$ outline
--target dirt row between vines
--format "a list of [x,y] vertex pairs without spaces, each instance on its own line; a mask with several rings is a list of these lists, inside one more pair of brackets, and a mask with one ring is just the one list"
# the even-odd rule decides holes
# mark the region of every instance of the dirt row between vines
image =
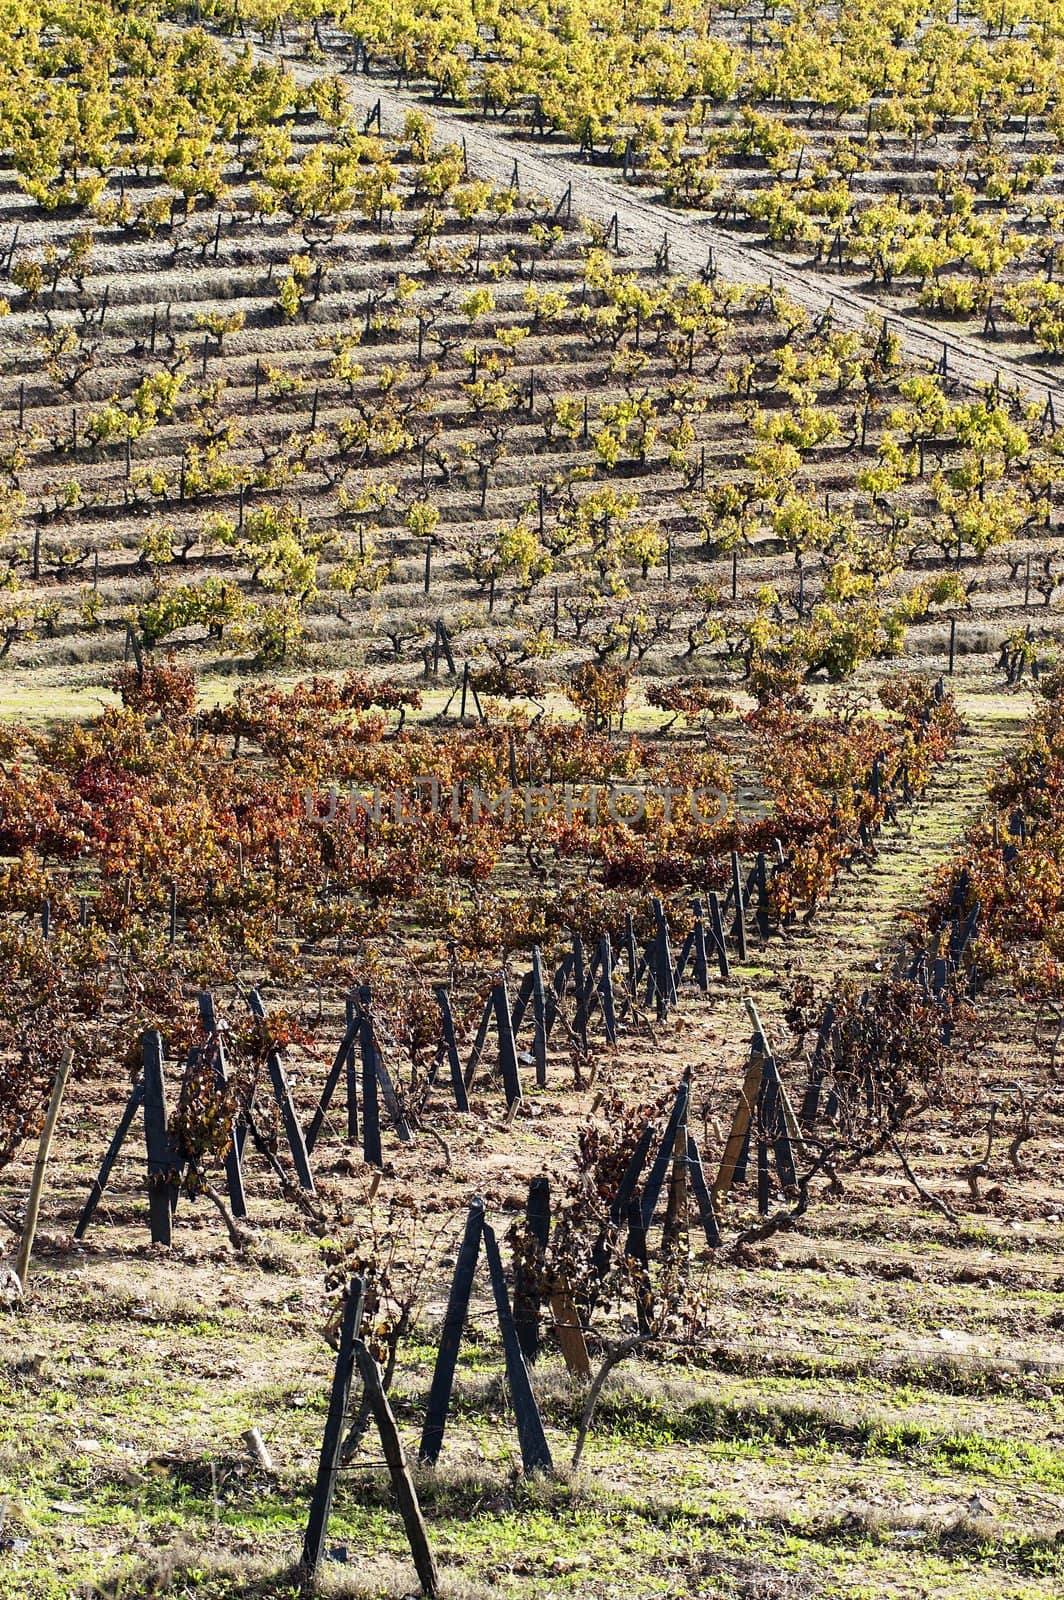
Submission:
[[799,940],[799,951],[813,950],[817,963],[837,978],[889,966],[903,938],[908,914],[918,913],[935,872],[949,861],[963,836],[985,809],[987,777],[1017,742],[1027,708],[1027,696],[994,691],[987,680],[969,679],[958,693],[958,705],[966,725],[954,754],[933,773],[925,796],[911,808],[900,808],[897,826],[887,826],[878,839],[873,860],[847,874]]

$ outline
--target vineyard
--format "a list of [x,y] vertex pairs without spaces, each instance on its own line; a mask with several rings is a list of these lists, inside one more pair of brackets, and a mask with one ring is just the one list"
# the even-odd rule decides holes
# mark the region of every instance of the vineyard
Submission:
[[[408,7],[322,9],[314,24],[315,48],[340,45],[355,72],[394,72],[396,87],[424,85],[435,103],[466,109],[535,141],[569,146],[680,209],[705,211],[723,228],[845,283],[870,282],[892,305],[958,321],[975,333],[1057,355],[1062,351],[1059,284],[1061,116],[1054,88],[1061,61],[1061,24],[1053,4],[921,5],[918,0],[870,12],[861,6],[641,6],[521,7],[442,6],[420,16]],[[196,7],[229,34],[284,42],[284,28],[268,6]]]
[[136,9],[103,0],[31,1],[0,17],[0,1216],[4,1232],[0,1596],[574,1595],[1049,1598],[1064,1573],[1061,1341],[1064,749],[1060,235],[1064,21],[1049,0],[815,5],[287,5],[248,0]]

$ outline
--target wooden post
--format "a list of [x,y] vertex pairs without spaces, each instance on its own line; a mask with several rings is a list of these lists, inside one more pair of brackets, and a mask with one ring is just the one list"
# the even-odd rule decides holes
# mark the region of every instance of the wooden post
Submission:
[[438,1577],[417,1495],[405,1456],[392,1410],[383,1389],[379,1368],[362,1340],[356,1339],[353,1347],[355,1363],[362,1378],[366,1400],[375,1421],[423,1594],[434,1598],[438,1591]]
[[700,1154],[694,1137],[688,1130],[687,1137],[687,1160],[688,1170],[707,1244],[711,1248],[720,1247],[721,1237],[712,1199],[706,1182]]
[[627,1219],[628,1229],[626,1240],[626,1254],[640,1264],[644,1271],[635,1289],[637,1320],[640,1334],[645,1335],[649,1332],[648,1310],[649,1286],[646,1269],[649,1265],[646,1232],[638,1200],[634,1199],[629,1203]]
[[531,970],[522,978],[517,998],[513,1006],[511,1014],[511,1024],[516,1039],[524,1020],[532,994],[534,980]]
[[761,1093],[759,1101],[762,1134],[766,1143],[771,1145],[779,1181],[785,1193],[797,1192],[797,1183],[792,1136],[796,1120],[787,1100],[786,1093],[774,1059],[766,1045]]
[[568,981],[573,969],[573,955],[571,951],[564,956],[551,981],[550,987],[546,995],[545,1028],[548,1041],[560,1011],[560,1001],[568,989]]
[[27,1287],[29,1265],[35,1237],[48,1160],[55,1130],[73,1058],[73,1047],[68,1045],[64,1050],[60,1060],[40,1138],[15,1266],[15,1270],[24,1294]]
[[462,1242],[458,1254],[426,1409],[426,1417],[419,1450],[419,1460],[435,1465],[442,1447],[458,1352],[467,1312],[484,1226],[484,1208],[482,1199],[474,1198],[469,1210]]
[[656,928],[654,952],[653,985],[656,997],[656,1008],[658,1020],[665,1020],[670,1006],[675,1005],[677,998],[674,969],[669,941],[668,927],[661,899],[656,898],[651,902]]
[[464,1083],[467,1090],[471,1087],[480,1062],[490,1026],[495,1004],[495,992],[494,987],[487,997],[474,1040],[469,1060],[464,1072]]
[[361,1023],[353,997],[348,997],[345,1003],[345,1017],[350,1043],[345,1056],[345,1085],[347,1136],[349,1143],[356,1146],[359,1136],[358,1103],[358,1071],[356,1059],[356,1049]]
[[632,1004],[636,1004],[638,980],[638,967],[634,929],[634,923],[631,911],[627,910],[625,916],[624,947],[628,969],[627,980]]
[[[759,1148],[771,1144],[779,1179],[784,1190],[794,1190],[797,1186],[791,1137],[801,1138],[798,1122],[785,1090],[753,1000],[747,997],[744,1003],[754,1032],[753,1056],[760,1061],[761,1076],[756,1107]],[[764,1206],[767,1212],[767,1193]]]
[[644,1129],[622,1177],[610,1209],[610,1217],[614,1225],[619,1225],[622,1218],[626,1216],[628,1205],[634,1194],[653,1139],[654,1128],[651,1122]]
[[538,945],[532,948],[532,999],[534,1034],[533,1049],[537,1087],[547,1087],[547,1063],[546,1004],[541,950]]
[[587,1050],[587,1024],[586,979],[582,940],[578,932],[574,932],[572,941],[574,990],[575,995],[574,1032],[583,1049]]
[[387,1111],[401,1143],[412,1143],[412,1135],[408,1124],[403,1114],[390,1076],[374,1039],[374,1053],[378,1086]]
[[834,1025],[835,1011],[833,1005],[829,1003],[822,1018],[810,1066],[810,1074],[798,1118],[799,1128],[807,1132],[812,1132],[818,1117],[820,1097],[823,1082],[824,1058]]
[[[203,991],[198,999],[202,1029],[208,1036],[208,1046],[215,1084],[219,1091],[224,1091],[227,1083],[227,1073],[223,1040],[218,1028],[213,999],[209,992]],[[247,1217],[247,1208],[241,1161],[240,1138],[240,1121],[239,1116],[234,1123],[231,1139],[225,1157],[225,1168],[231,1209],[235,1218],[242,1219]]]
[[337,1358],[331,1390],[315,1488],[303,1546],[301,1564],[310,1575],[315,1575],[321,1562],[338,1472],[354,1366],[354,1348],[361,1322],[365,1292],[365,1280],[356,1276],[350,1286],[341,1325]]
[[759,852],[756,859],[755,880],[757,892],[756,924],[759,937],[763,943],[767,942],[771,933],[766,857],[764,852]]
[[504,1351],[507,1375],[517,1426],[524,1470],[527,1475],[537,1471],[553,1472],[553,1464],[542,1423],[518,1340],[510,1306],[498,1245],[493,1228],[485,1223],[483,1227],[483,1237]]
[[350,1093],[351,1068],[360,1024],[352,1018],[352,1003],[347,1001],[348,1014],[346,1031],[335,1056],[320,1097],[304,1136],[304,1143],[309,1155],[317,1142],[330,1103],[342,1073],[346,1070],[348,1075],[348,1103],[349,1137],[351,1137],[350,1122],[353,1113],[355,1121],[354,1139],[357,1139],[357,1102]]
[[716,1179],[712,1191],[712,1197],[715,1207],[730,1190],[746,1144],[754,1109],[761,1083],[762,1067],[761,1058],[754,1052],[749,1062]]
[[755,1130],[756,1136],[756,1189],[758,1214],[763,1217],[768,1215],[770,1194],[768,1164],[768,1144],[764,1128],[762,1111],[764,1079],[756,1108]]
[[516,1050],[505,978],[497,984],[493,993],[494,1012],[499,1041],[499,1058],[507,1105],[511,1109],[522,1097]]
[[561,1282],[551,1295],[550,1304],[555,1330],[566,1367],[570,1375],[586,1380],[591,1378],[591,1365],[584,1334],[568,1283]]
[[448,1061],[451,1082],[457,1109],[461,1112],[468,1112],[469,1106],[465,1082],[463,1076],[447,989],[442,985],[436,987],[435,993],[441,1016],[442,1045]]
[[694,932],[694,976],[700,992],[704,994],[708,992],[708,954],[706,940],[703,902],[699,896],[692,901],[692,909],[695,917]]
[[143,1035],[144,1115],[148,1173],[149,1215],[152,1243],[168,1246],[172,1243],[172,1218],[177,1196],[178,1157],[169,1135],[163,1071],[163,1053],[161,1036],[156,1032],[148,1031]]
[[[283,1125],[300,1185],[305,1191],[314,1192],[314,1184],[303,1135],[299,1125],[283,1065],[279,1052],[271,1046],[267,1055],[267,1066],[274,1095],[281,1113]],[[257,1020],[264,1024],[266,1020],[264,1008],[257,989],[252,989],[248,996],[249,1007]]]
[[79,1240],[84,1237],[99,1201],[106,1187],[114,1162],[127,1135],[137,1112],[144,1103],[144,1081],[140,1079],[133,1089],[116,1131],[106,1152],[101,1166],[74,1231],[74,1238]]
[[550,1189],[548,1177],[540,1176],[531,1180],[525,1215],[528,1231],[535,1243],[536,1259],[530,1268],[518,1260],[514,1268],[514,1320],[518,1341],[523,1355],[530,1364],[536,1360],[540,1344],[540,1303],[538,1279],[549,1237],[550,1219]]
[[662,1236],[662,1249],[667,1255],[679,1244],[687,1223],[688,1193],[687,1175],[688,1147],[687,1111],[689,1104],[689,1085],[686,1085],[688,1092],[684,1099],[683,1111],[675,1127],[672,1149],[672,1168]]
[[377,1065],[377,1055],[370,1016],[371,992],[368,986],[359,986],[357,997],[361,1020],[359,1031],[361,1062],[363,1156],[367,1164],[381,1167],[383,1163],[380,1129]]
[[678,1130],[682,1127],[685,1131],[684,1149],[686,1146],[686,1120],[689,1101],[689,1083],[685,1080],[678,1088],[673,1108],[654,1163],[648,1176],[640,1206],[643,1230],[647,1230],[651,1225],[665,1176],[677,1145]]
[[732,931],[737,943],[739,959],[744,962],[747,960],[747,945],[745,921],[745,909],[742,877],[738,853],[733,851],[731,856],[733,895],[735,902],[735,918]]
[[600,1001],[602,1006],[604,1027],[607,1042],[612,1045],[616,1045],[617,1035],[616,1016],[612,978],[613,956],[609,935],[603,935],[600,941],[598,960],[598,985]]

